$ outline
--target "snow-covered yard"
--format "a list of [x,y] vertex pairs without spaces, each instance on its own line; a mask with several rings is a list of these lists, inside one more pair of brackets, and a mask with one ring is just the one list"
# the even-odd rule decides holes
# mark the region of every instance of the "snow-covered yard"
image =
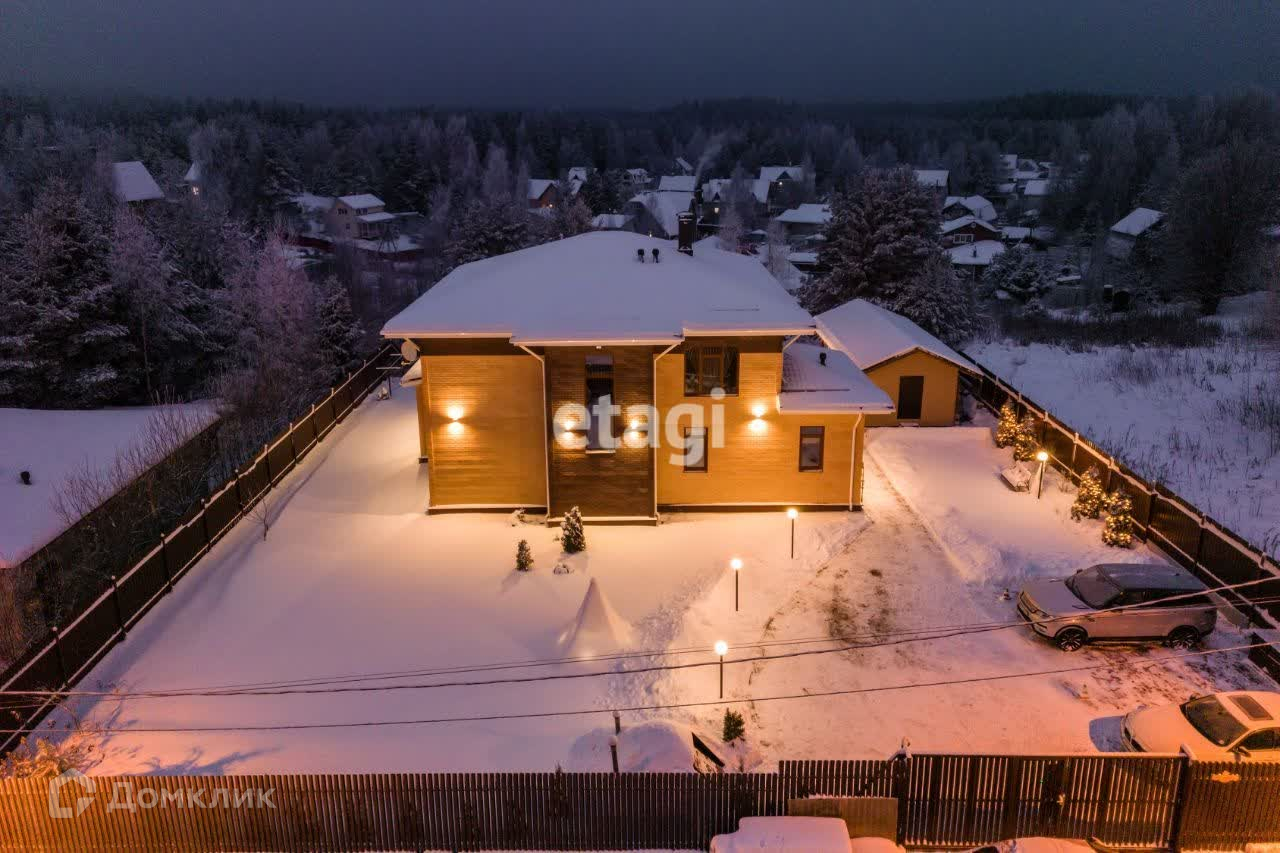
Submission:
[[[88,470],[100,471],[110,465],[120,453],[141,439],[158,408],[154,407],[131,407],[93,410],[49,410],[0,408],[0,566],[16,563],[57,536],[67,525],[55,505],[56,493],[69,476]],[[194,429],[206,423],[214,416],[214,407],[206,402],[177,406]],[[30,471],[32,485],[24,485],[19,478],[22,471]]]
[[1213,517],[1274,555],[1280,555],[1280,352],[1272,345],[1239,335],[1242,325],[1265,315],[1264,293],[1224,300],[1217,322],[1224,327],[1224,338],[1210,346],[1191,348],[1145,347],[1094,347],[1082,353],[1044,344],[1023,346],[997,340],[969,348],[974,358],[1149,479],[1163,483]]
[[[1014,619],[1013,605],[997,594],[1023,577],[1058,574],[1099,559],[1151,559],[1149,552],[1113,552],[1100,545],[1096,524],[1076,525],[1065,515],[1071,498],[1051,481],[1041,502],[1005,491],[994,475],[1005,459],[982,428],[879,430],[871,435],[865,513],[802,515],[797,523],[797,557],[789,558],[789,524],[782,514],[673,515],[662,527],[589,527],[587,552],[572,558],[573,574],[552,574],[559,552],[552,530],[492,514],[425,516],[425,466],[416,465],[416,424],[411,396],[399,393],[390,401],[368,400],[288,478],[273,500],[276,517],[264,542],[260,526],[243,522],[83,681],[81,690],[145,691],[184,688],[354,688],[353,692],[75,700],[89,724],[114,729],[221,728],[225,731],[108,733],[96,773],[210,773],[467,770],[608,769],[612,708],[683,707],[624,711],[623,767],[661,769],[642,749],[665,749],[687,725],[715,737],[722,713],[715,665],[587,678],[545,678],[660,665],[714,663],[713,642],[726,640],[725,696],[744,700],[749,746],[730,760],[767,766],[781,758],[885,757],[907,735],[916,748],[1054,751],[1114,748],[1118,714],[1140,703],[1178,699],[1195,690],[1262,684],[1261,676],[1234,652],[1142,670],[1117,669],[913,689],[911,684],[1159,657],[1163,649],[1112,649],[1067,656],[1035,640],[1021,627],[916,643],[909,631]],[[898,645],[748,663],[734,661],[833,647],[832,635]],[[623,638],[627,657],[540,666],[539,661],[589,653],[611,642]],[[573,645],[565,646],[591,582],[601,594]],[[528,538],[537,562],[528,575],[512,570],[516,543]],[[422,689],[421,684],[511,678],[538,681]],[[741,610],[735,613],[729,558],[741,557]],[[238,731],[234,728],[338,723],[339,727]],[[805,694],[891,687],[892,691],[809,698]],[[1211,641],[1219,648],[1241,640],[1226,629]]]

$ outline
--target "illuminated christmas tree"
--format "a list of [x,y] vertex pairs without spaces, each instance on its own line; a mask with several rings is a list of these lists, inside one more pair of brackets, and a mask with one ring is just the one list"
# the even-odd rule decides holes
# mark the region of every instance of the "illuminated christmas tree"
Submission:
[[1029,461],[1034,457],[1039,445],[1037,434],[1037,421],[1032,415],[1026,414],[1018,424],[1013,442],[1014,446],[1014,460],[1019,461]]
[[1102,533],[1102,538],[1105,544],[1115,547],[1130,547],[1133,537],[1134,519],[1132,515],[1133,503],[1132,498],[1122,489],[1115,489],[1108,493],[1105,499],[1105,508],[1107,515]]
[[1102,483],[1102,474],[1097,465],[1092,465],[1081,478],[1077,495],[1071,509],[1071,517],[1077,521],[1083,518],[1098,518],[1106,498]]
[[1011,402],[1007,402],[1002,405],[999,414],[999,419],[996,430],[995,437],[996,446],[1002,448],[1012,445],[1016,436],[1018,425],[1018,420],[1015,407]]

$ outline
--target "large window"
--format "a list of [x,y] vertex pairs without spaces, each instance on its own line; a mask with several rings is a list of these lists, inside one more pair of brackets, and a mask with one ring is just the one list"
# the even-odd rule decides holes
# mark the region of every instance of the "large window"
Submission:
[[588,356],[586,364],[586,405],[588,412],[587,450],[609,450],[614,448],[611,406],[613,405],[613,364],[612,357],[608,355]]
[[824,458],[825,428],[820,426],[800,427],[799,469],[802,473],[808,471],[817,472],[822,471]]
[[720,388],[728,395],[736,395],[738,391],[738,350],[734,347],[707,345],[690,347],[685,353],[685,396],[709,396],[715,388]]
[[708,468],[708,453],[707,430],[703,427],[685,427],[684,432],[685,443],[684,472],[706,472]]

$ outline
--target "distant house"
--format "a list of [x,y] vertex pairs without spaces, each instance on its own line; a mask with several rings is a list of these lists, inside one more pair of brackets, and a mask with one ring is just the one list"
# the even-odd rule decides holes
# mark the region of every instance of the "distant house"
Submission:
[[1006,245],[1001,240],[985,239],[975,242],[956,245],[946,250],[954,267],[960,273],[976,281],[996,257],[1006,251]]
[[662,192],[687,192],[692,193],[696,188],[696,177],[690,174],[686,175],[674,175],[660,176],[657,189]]
[[181,183],[192,196],[200,196],[204,190],[205,186],[203,172],[203,168],[200,163],[193,161],[184,175]]
[[788,238],[796,238],[820,233],[825,230],[832,217],[831,205],[818,203],[805,203],[783,212],[774,219],[786,229]]
[[807,177],[803,166],[795,165],[767,166],[761,167],[756,187],[756,194],[759,201],[759,187],[763,184],[764,194],[764,203],[768,212],[773,213],[791,206],[802,198],[800,191]]
[[[702,186],[703,206],[701,212],[701,219],[704,223],[717,224],[723,208],[729,201],[734,190],[733,179],[717,178],[706,181]],[[763,213],[767,210],[770,184],[767,179],[745,179],[743,190],[751,199],[758,212]]]
[[560,192],[555,181],[550,179],[529,179],[527,187],[527,199],[529,208],[553,208],[560,200]]
[[376,240],[384,236],[395,215],[385,211],[385,203],[375,195],[365,193],[337,197],[329,211],[327,225],[329,233],[338,240]]
[[640,234],[674,240],[678,233],[678,217],[680,213],[693,211],[694,192],[647,190],[636,195],[625,205],[623,213],[631,217],[632,221],[631,229]]
[[1148,208],[1138,207],[1110,227],[1105,244],[1105,250],[1108,256],[1118,259],[1125,259],[1129,258],[1138,242],[1144,239],[1154,229],[1159,227],[1164,218],[1164,213]]
[[868,426],[894,426],[905,424],[924,426],[948,426],[955,423],[960,372],[977,373],[975,366],[934,336],[906,318],[862,299],[856,299],[818,316],[816,322],[821,337],[831,345],[847,354],[855,366],[894,401],[894,413],[867,416]]
[[949,170],[937,170],[915,169],[914,173],[917,183],[934,191],[940,199],[944,199],[949,193]]
[[586,182],[594,172],[594,168],[587,166],[576,166],[568,169],[567,178],[570,182],[575,181]]
[[164,193],[141,161],[115,162],[112,167],[113,185],[116,196],[122,201],[129,204],[143,204],[164,198]]
[[649,187],[651,180],[650,175],[646,169],[640,168],[629,168],[624,171],[622,176],[625,183],[633,189],[641,189]]
[[386,260],[410,260],[421,255],[422,249],[418,241],[408,234],[402,233],[402,223],[417,217],[416,213],[394,213],[386,211],[384,202],[378,197],[367,193],[333,197],[302,193],[290,197],[295,213],[290,241],[299,246],[328,253],[333,251],[335,243],[345,243],[357,251]]
[[996,219],[997,215],[994,205],[981,195],[963,196],[947,196],[943,203],[942,214],[944,219],[949,220],[971,215],[988,222],[992,222]]
[[943,222],[940,228],[942,246],[949,247],[973,243],[985,240],[995,240],[1000,239],[1001,235],[1000,229],[991,223],[973,215],[969,214]]
[[1022,195],[1026,198],[1039,200],[1050,195],[1052,191],[1051,182],[1047,179],[1038,179],[1028,180],[1022,188]]

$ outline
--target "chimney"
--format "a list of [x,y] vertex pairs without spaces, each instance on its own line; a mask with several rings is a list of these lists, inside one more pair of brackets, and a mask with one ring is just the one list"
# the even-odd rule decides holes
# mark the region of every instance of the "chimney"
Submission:
[[821,366],[826,366],[827,355],[826,351],[820,351],[819,356],[819,362]]
[[683,212],[678,215],[678,252],[693,256],[693,245],[695,241],[696,227],[694,214],[690,212]]

